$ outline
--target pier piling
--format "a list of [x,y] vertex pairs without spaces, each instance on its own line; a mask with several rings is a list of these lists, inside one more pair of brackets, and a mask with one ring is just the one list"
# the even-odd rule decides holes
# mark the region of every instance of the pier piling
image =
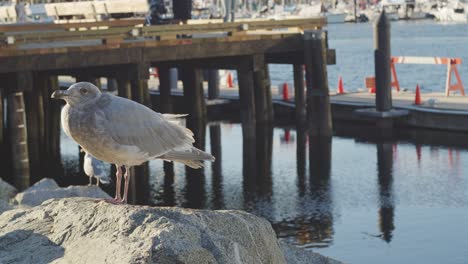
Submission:
[[242,122],[243,137],[246,138],[255,139],[256,112],[255,104],[255,100],[254,75],[252,67],[250,63],[244,63],[240,64],[237,70],[238,76],[239,88],[240,110],[241,124]]
[[296,121],[297,124],[302,125],[305,123],[306,115],[306,105],[304,91],[304,74],[302,65],[298,64],[294,64],[293,67],[294,79],[295,101],[296,111],[295,115]]
[[374,45],[376,89],[376,107],[377,111],[390,111],[392,108],[391,79],[391,71],[390,67],[391,60],[390,33],[390,23],[384,10],[383,11],[374,27]]
[[307,96],[307,117],[309,129],[309,133],[314,136],[332,136],[332,125],[331,112],[327,74],[327,53],[326,32],[322,30],[311,30],[304,32],[304,56],[306,72]]
[[30,174],[28,141],[27,134],[27,126],[23,93],[19,91],[12,91],[7,95],[8,134],[11,146],[12,171],[14,186],[21,190],[22,190],[28,187],[30,183]]
[[159,68],[158,66],[159,81],[160,101],[160,111],[163,113],[168,113],[172,112],[171,90],[170,69],[170,68],[164,66],[160,66]]
[[208,99],[215,99],[219,97],[220,91],[219,81],[220,81],[219,75],[219,71],[217,69],[215,70],[211,70],[211,68],[208,72]]

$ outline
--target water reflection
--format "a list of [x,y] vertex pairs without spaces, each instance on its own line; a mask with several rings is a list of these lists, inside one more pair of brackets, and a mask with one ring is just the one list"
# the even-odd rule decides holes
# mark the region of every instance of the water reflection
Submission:
[[392,234],[395,228],[394,223],[394,206],[393,183],[393,178],[392,174],[393,170],[393,143],[383,142],[381,143],[377,143],[377,164],[378,174],[379,196],[380,205],[379,214],[379,225],[381,233],[381,238],[388,243],[392,240],[393,234]]
[[220,124],[215,124],[210,126],[210,137],[211,153],[216,159],[214,163],[213,161],[211,165],[212,173],[212,181],[213,209],[220,209],[224,207],[223,186],[222,163],[222,158],[221,135],[221,128]]
[[[405,236],[409,239],[421,236],[412,228],[421,219],[401,220],[412,216],[413,208],[425,212],[424,222],[432,216],[443,217],[442,213],[436,213],[440,208],[466,208],[467,203],[465,178],[461,170],[464,169],[465,150],[421,143],[414,144],[398,141],[394,138],[384,139],[374,136],[366,137],[366,131],[343,130],[346,134],[333,138],[309,137],[307,130],[302,127],[284,129],[265,126],[255,126],[255,136],[243,138],[240,125],[217,123],[207,125],[199,122],[192,123],[188,120],[187,125],[194,131],[198,148],[205,148],[205,136],[209,133],[209,144],[205,149],[216,157],[216,163],[205,163],[206,169],[194,170],[178,165],[156,161],[152,163],[152,170],[141,176],[133,177],[135,186],[131,188],[132,203],[216,209],[238,209],[245,210],[268,219],[279,237],[292,243],[321,250],[335,250],[355,244],[354,251],[370,245],[383,252],[382,245],[390,244],[401,247],[405,245],[401,238],[397,240],[395,229],[405,230]],[[65,164],[66,173],[77,173],[78,159],[76,144],[70,148],[75,154],[73,163]],[[362,234],[376,234],[377,239],[363,238]],[[396,221],[396,197],[398,197],[399,221]],[[454,209],[451,213],[455,212],[467,216],[458,209]],[[285,139],[289,129],[289,144]],[[350,131],[360,137],[349,135]]]
[[333,203],[330,183],[331,167],[332,140],[331,137],[314,137],[309,134],[309,168],[310,188],[312,196],[316,198],[314,200],[316,208],[320,208],[320,217],[312,219],[310,223],[314,226],[313,233],[316,240],[310,242],[321,242],[327,245],[332,242],[333,230]]
[[[205,168],[195,169],[185,166],[185,176],[186,180],[185,193],[185,202],[183,203],[183,207],[190,208],[204,208],[206,201],[205,178]],[[202,150],[205,150],[206,126],[206,121],[202,119],[193,117],[188,117],[186,122],[186,126],[194,133],[194,137],[195,141],[194,146]]]

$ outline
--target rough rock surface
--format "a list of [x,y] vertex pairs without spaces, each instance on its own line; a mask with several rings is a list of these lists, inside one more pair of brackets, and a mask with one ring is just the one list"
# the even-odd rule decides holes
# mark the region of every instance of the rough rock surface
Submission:
[[0,214],[4,212],[5,211],[12,209],[13,209],[13,207],[5,201],[1,200],[0,201]]
[[53,199],[31,208],[20,208],[4,212],[0,217],[0,263],[173,263],[285,263],[285,258],[270,223],[263,219],[241,211],[217,211],[184,209],[178,208],[131,206],[127,205],[113,205],[105,202],[87,198],[67,198],[65,199]]
[[16,188],[4,181],[0,178],[0,200],[6,201],[7,202],[12,198],[14,197],[17,192]]
[[342,262],[329,258],[313,252],[296,247],[285,242],[281,241],[280,243],[284,253],[284,255],[288,264],[308,264],[312,263],[317,264],[342,264]]
[[55,181],[51,179],[45,178],[35,184],[23,192],[16,195],[14,199],[14,203],[18,205],[33,206],[39,205],[45,201],[54,198],[80,197],[101,198],[112,198],[97,186],[71,186],[64,188],[59,187]]

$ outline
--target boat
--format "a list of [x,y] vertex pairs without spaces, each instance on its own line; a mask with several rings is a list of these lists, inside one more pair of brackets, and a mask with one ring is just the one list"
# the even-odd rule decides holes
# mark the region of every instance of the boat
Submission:
[[466,11],[465,4],[459,1],[450,1],[452,2],[442,3],[440,4],[435,11],[432,12],[432,13],[437,21],[443,22],[456,23],[468,23],[468,14]]

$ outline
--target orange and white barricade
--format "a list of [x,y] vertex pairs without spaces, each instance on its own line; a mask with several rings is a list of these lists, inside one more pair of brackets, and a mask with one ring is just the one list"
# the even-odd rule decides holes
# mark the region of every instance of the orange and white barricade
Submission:
[[[391,57],[391,70],[393,79],[392,86],[397,88],[397,91],[399,91],[399,84],[396,73],[395,66],[396,63],[403,64],[436,64],[447,65],[447,75],[445,91],[446,96],[449,96],[450,91],[460,91],[463,96],[465,95],[464,91],[464,87],[461,80],[457,67],[457,65],[461,64],[461,58],[433,57],[415,57],[406,56],[402,57]],[[456,83],[452,84],[452,71],[456,79]]]

